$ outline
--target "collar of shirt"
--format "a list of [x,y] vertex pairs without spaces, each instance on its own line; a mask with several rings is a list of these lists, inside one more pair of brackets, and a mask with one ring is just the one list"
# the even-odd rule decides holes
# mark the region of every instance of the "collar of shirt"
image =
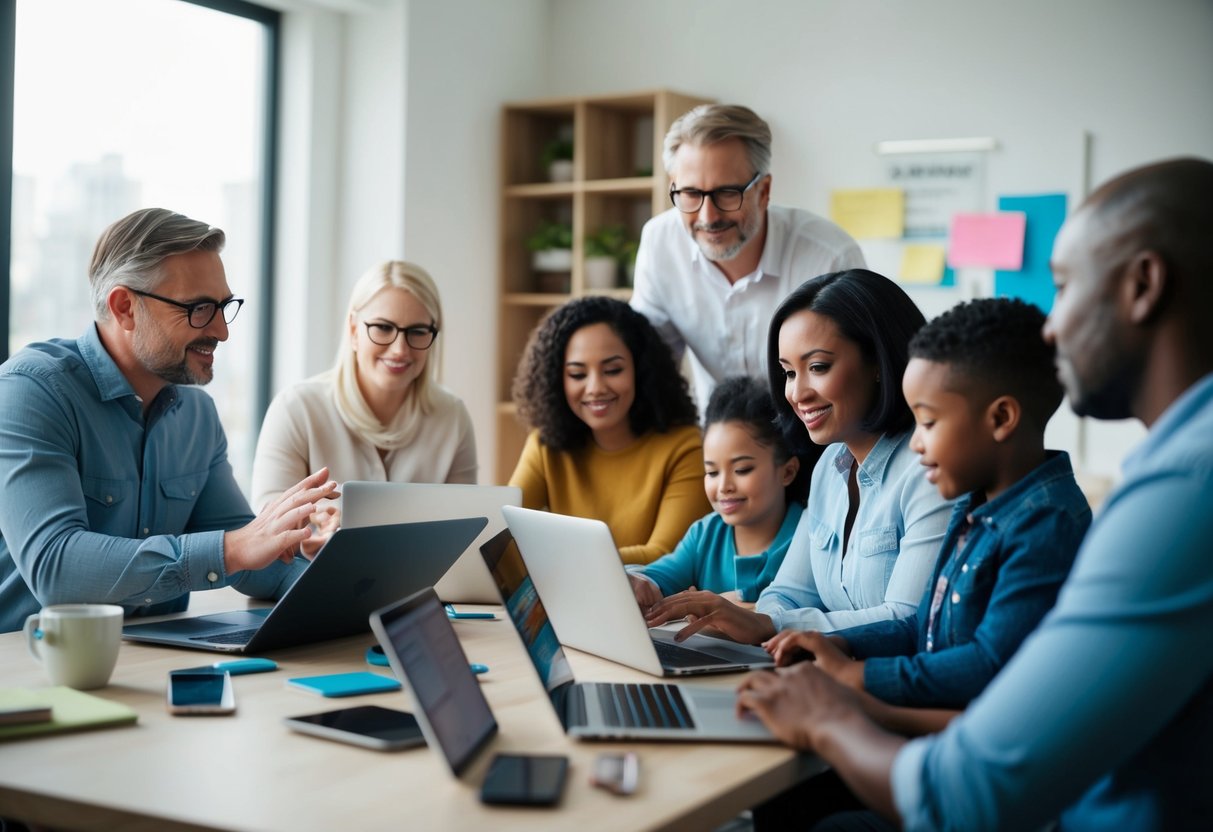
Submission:
[[[901,445],[909,439],[911,431],[896,434],[881,434],[876,443],[863,462],[858,465],[857,479],[861,487],[882,482],[890,460]],[[835,469],[840,476],[847,477],[855,458],[845,444],[839,443],[833,462]]]
[[1188,422],[1201,413],[1213,399],[1213,373],[1209,373],[1190,387],[1166,409],[1156,421],[1145,438],[1134,451],[1127,455],[1122,465],[1122,481],[1133,481],[1137,467],[1149,464],[1150,458],[1168,444],[1176,433],[1182,431]]
[[781,251],[786,230],[781,222],[768,210],[765,217],[766,233],[763,252],[757,269],[730,284],[728,279],[718,267],[704,255],[689,231],[686,236],[690,261],[695,267],[699,268],[728,295],[744,291],[748,286],[759,282],[767,275],[774,277],[771,270],[775,265],[772,261],[777,258],[776,252]]
[[969,493],[958,502],[956,511],[963,512],[969,517],[970,523],[982,522],[988,527],[997,525],[1000,518],[1023,508],[1025,499],[1036,489],[1054,480],[1072,476],[1072,468],[1068,452],[1048,450],[1046,460],[991,501],[986,501],[984,495]]

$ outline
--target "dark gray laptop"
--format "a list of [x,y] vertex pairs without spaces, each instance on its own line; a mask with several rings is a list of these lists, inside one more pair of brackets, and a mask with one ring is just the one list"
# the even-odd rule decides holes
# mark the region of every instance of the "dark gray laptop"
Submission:
[[337,530],[274,608],[235,611],[125,626],[122,633],[127,640],[232,653],[260,652],[368,632],[370,612],[437,582],[487,523],[484,517],[363,527]]
[[731,689],[682,684],[577,682],[511,533],[508,527],[481,547],[481,553],[495,581],[509,617],[517,631],[566,733],[577,738],[768,742],[776,740],[756,717],[736,715],[736,692]]

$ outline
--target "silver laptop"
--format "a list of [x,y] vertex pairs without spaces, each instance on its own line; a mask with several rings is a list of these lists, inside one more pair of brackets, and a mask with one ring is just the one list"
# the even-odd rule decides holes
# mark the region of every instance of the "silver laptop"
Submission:
[[337,530],[273,608],[235,611],[124,626],[123,635],[127,640],[232,653],[249,653],[310,643],[367,632],[369,613],[392,601],[432,585],[441,578],[488,521],[482,517],[432,522],[387,525]]
[[628,684],[576,682],[552,624],[511,533],[507,528],[485,544],[480,550],[499,590],[501,599],[566,733],[577,738],[775,742],[773,735],[755,718],[736,716],[736,694],[733,690],[682,684]]
[[434,590],[428,588],[370,614],[370,624],[396,676],[407,685],[413,700],[413,713],[430,748],[440,753],[455,776],[461,777],[498,732],[498,726],[453,628]]
[[505,527],[500,509],[506,505],[521,505],[521,489],[516,487],[455,484],[394,483],[351,481],[342,485],[342,527],[350,528],[382,524],[476,517],[488,517],[487,526],[435,588],[441,600],[454,603],[498,603],[497,593],[479,555],[479,546]]
[[608,527],[600,521],[508,506],[501,509],[537,588],[546,600],[548,610],[561,643],[659,676],[670,676],[740,671],[775,666],[770,654],[758,647],[698,634],[676,644],[673,630],[647,627]]

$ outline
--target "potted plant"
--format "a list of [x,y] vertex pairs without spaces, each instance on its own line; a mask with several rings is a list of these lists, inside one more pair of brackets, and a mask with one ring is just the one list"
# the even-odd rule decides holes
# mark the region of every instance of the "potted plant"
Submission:
[[537,228],[526,240],[526,246],[532,253],[532,270],[537,273],[538,290],[546,292],[568,292],[568,277],[572,267],[572,230],[570,225],[545,219],[541,219]]
[[623,225],[615,224],[602,227],[595,233],[586,237],[584,241],[585,263],[585,277],[587,288],[594,289],[603,289],[612,288],[618,285],[618,278],[629,243],[627,230]]
[[540,156],[540,163],[547,172],[549,180],[555,182],[565,182],[573,180],[573,141],[567,138],[557,137],[546,143],[542,149]]

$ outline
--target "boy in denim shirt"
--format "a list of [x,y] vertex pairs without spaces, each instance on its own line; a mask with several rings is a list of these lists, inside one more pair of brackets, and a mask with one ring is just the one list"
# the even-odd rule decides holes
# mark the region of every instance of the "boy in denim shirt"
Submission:
[[[1045,316],[1039,309],[1016,299],[983,299],[959,305],[924,326],[913,339],[902,388],[918,423],[910,446],[919,453],[928,478],[948,500],[964,495],[954,508],[939,559],[915,616],[849,628],[833,634],[782,632],[765,644],[780,665],[790,664],[808,652],[822,669],[843,683],[892,705],[953,709],[964,708],[990,682],[1054,604],[1091,519],[1090,507],[1075,481],[1068,454],[1044,449],[1043,430],[1064,395],[1054,372],[1054,350],[1040,338]],[[906,724],[874,702],[871,714],[891,727],[907,731]]]

